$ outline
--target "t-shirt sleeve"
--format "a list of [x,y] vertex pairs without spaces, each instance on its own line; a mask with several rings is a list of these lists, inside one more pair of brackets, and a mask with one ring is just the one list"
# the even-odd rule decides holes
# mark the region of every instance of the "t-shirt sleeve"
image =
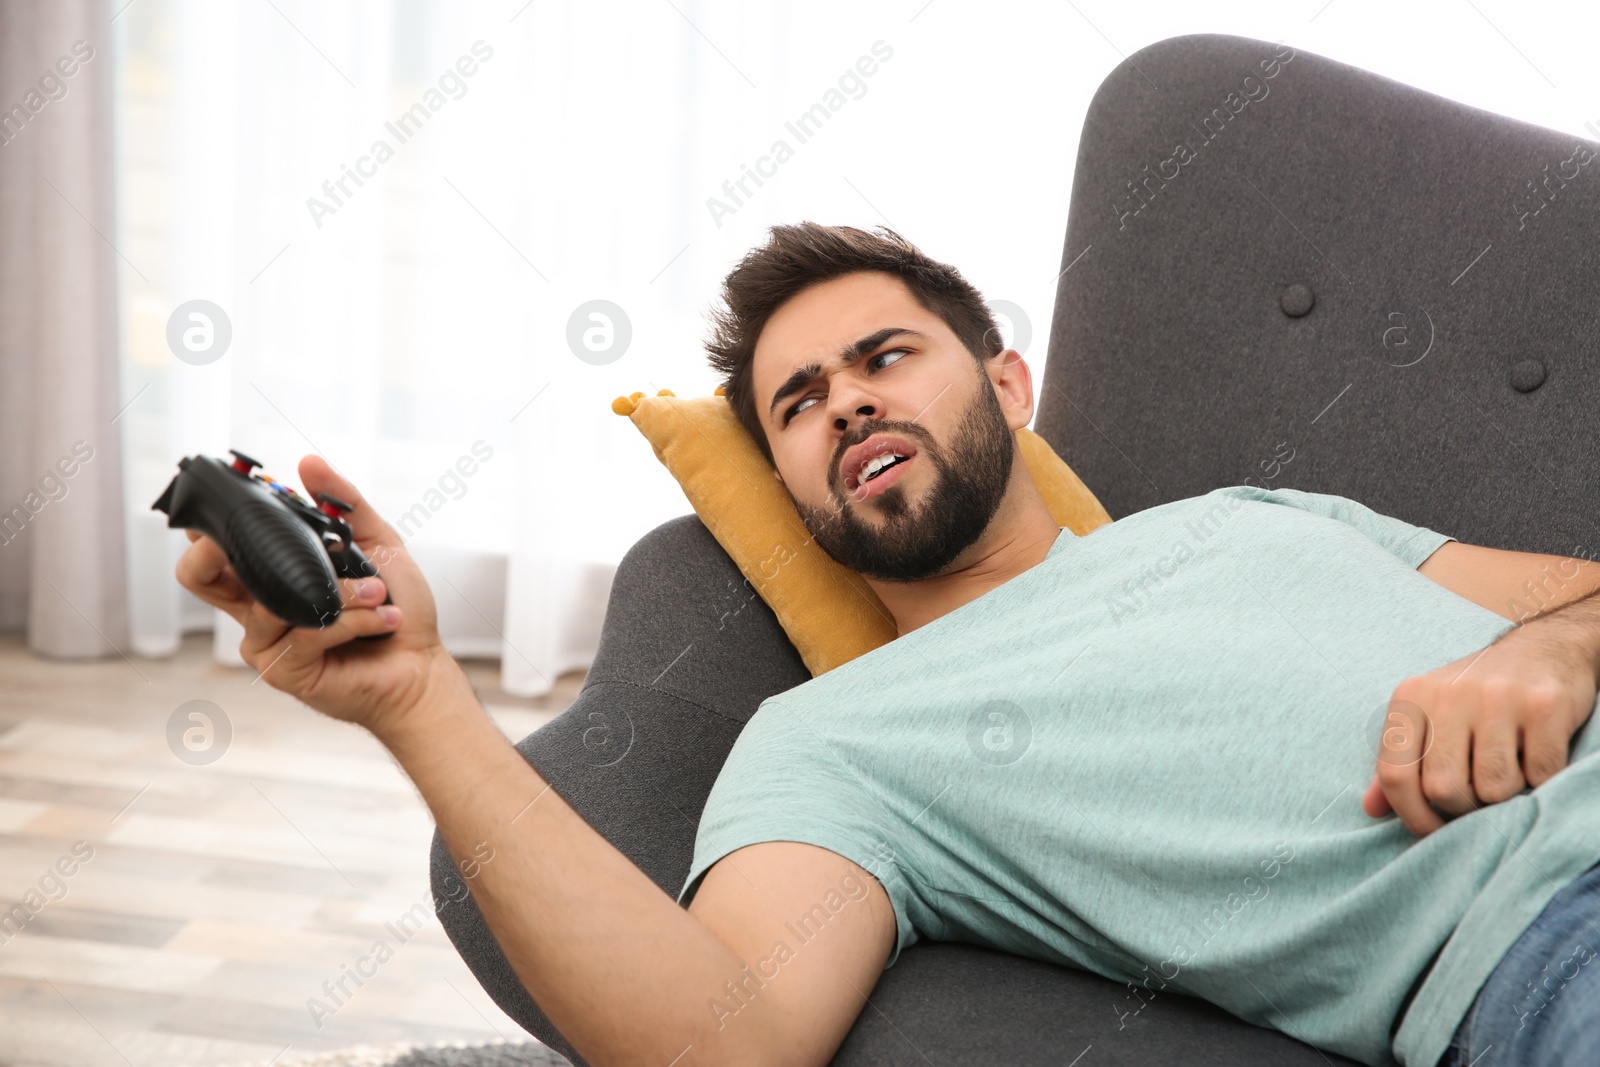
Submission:
[[1414,569],[1447,541],[1454,540],[1451,536],[1380,513],[1355,500],[1338,495],[1310,492],[1288,488],[1267,489],[1245,485],[1229,487],[1223,491],[1253,499],[1291,506],[1345,523],[1357,530]]
[[[799,708],[766,700],[738,737],[714,783],[699,822],[691,866],[677,899],[685,907],[692,900],[706,872],[726,855],[746,846],[769,841],[795,841],[823,847],[857,864],[882,884],[894,909],[898,935],[884,968],[893,966],[902,950],[919,939],[910,915],[918,905],[885,827],[886,819],[875,810],[857,772],[828,739],[807,728]],[[845,901],[856,898],[845,883],[840,890]]]

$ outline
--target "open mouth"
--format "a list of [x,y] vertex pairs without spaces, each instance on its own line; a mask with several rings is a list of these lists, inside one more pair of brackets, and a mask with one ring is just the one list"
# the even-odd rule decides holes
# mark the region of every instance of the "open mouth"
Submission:
[[895,465],[909,461],[910,457],[899,453],[891,453],[887,455],[875,458],[863,469],[863,473],[860,477],[861,482],[870,482]]
[[864,501],[887,491],[890,486],[899,481],[911,457],[900,453],[892,453],[876,466],[869,468],[851,493],[859,501]]
[[846,496],[856,500],[865,500],[883,491],[904,475],[904,471],[919,452],[918,446],[906,437],[896,433],[885,432],[876,434],[849,449],[841,459],[839,468]]

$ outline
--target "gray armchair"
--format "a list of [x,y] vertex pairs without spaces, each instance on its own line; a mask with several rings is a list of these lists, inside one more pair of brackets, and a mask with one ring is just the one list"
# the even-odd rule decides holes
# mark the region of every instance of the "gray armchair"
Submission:
[[[1036,428],[1090,486],[1114,518],[1241,481],[1339,494],[1474,544],[1591,557],[1600,549],[1600,447],[1590,414],[1600,402],[1600,319],[1592,310],[1600,263],[1600,157],[1578,162],[1600,145],[1475,109],[1306,52],[1240,37],[1206,34],[1167,39],[1131,55],[1105,79],[1089,108],[1080,144]],[[599,653],[573,706],[517,747],[574,808],[673,897],[688,872],[697,820],[726,753],[761,700],[810,678],[778,623],[695,515],[666,522],[632,548],[616,573]],[[1092,1046],[1085,1064],[1349,1064],[1181,994],[1130,989],[1094,975],[966,945],[920,941],[883,974],[834,1064],[1068,1064]],[[581,1063],[515,978],[436,837],[431,865],[440,920],[486,991],[532,1034]]]

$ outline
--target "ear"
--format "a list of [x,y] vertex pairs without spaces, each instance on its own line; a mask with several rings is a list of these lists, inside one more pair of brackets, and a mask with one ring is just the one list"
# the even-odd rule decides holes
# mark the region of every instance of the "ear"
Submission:
[[1027,427],[1033,418],[1034,404],[1031,371],[1019,352],[1013,349],[1008,349],[984,362],[984,366],[1011,431]]

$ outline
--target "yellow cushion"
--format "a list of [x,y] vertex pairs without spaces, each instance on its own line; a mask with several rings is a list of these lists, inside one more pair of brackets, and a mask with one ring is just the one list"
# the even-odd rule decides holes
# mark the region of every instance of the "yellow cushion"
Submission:
[[[771,465],[740,423],[719,389],[715,396],[678,398],[667,389],[650,398],[639,392],[613,400],[613,411],[630,417],[683,490],[698,516],[772,611],[814,677],[898,637],[893,617],[862,576],[831,559],[813,540],[786,489],[773,476]],[[1023,458],[1057,524],[1081,537],[1112,520],[1093,494],[1042,437],[1025,428],[1016,432]]]

